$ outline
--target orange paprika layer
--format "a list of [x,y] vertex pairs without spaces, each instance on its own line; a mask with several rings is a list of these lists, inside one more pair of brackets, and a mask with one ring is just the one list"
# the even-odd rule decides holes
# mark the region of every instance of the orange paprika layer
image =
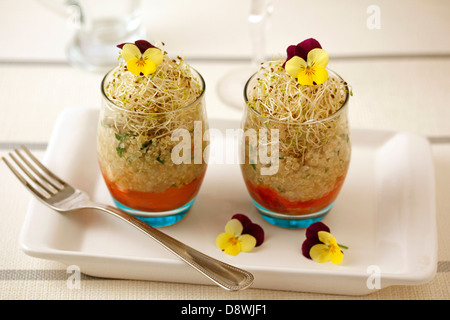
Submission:
[[105,182],[113,198],[120,203],[132,209],[143,211],[158,212],[172,210],[181,207],[193,199],[197,195],[206,172],[206,168],[201,174],[201,175],[188,184],[177,187],[171,187],[164,191],[159,193],[151,192],[145,192],[130,190],[125,190],[120,188],[113,182],[109,181],[104,173],[103,175]]
[[333,189],[320,198],[304,201],[291,201],[281,196],[279,192],[266,185],[255,185],[251,183],[245,178],[245,182],[250,195],[258,203],[265,208],[277,213],[281,213],[295,215],[308,214],[317,212],[324,209],[334,202],[338,195],[341,189],[345,179],[345,176],[338,178]]

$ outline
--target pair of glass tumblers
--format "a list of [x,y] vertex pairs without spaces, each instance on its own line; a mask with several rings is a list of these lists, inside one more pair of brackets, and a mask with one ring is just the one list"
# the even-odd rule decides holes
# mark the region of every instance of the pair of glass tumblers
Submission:
[[[208,129],[205,100],[205,83],[201,74],[191,68],[192,73],[200,82],[201,92],[194,102],[174,111],[159,113],[145,113],[123,109],[115,104],[105,93],[105,85],[111,77],[110,71],[102,81],[102,103],[98,128],[98,160],[104,180],[117,207],[156,227],[170,226],[184,218],[193,205],[207,170],[207,164],[204,160],[209,142],[196,137],[202,137]],[[242,134],[240,150],[242,176],[248,191],[249,197],[262,217],[271,224],[286,228],[304,228],[321,219],[330,211],[343,185],[349,167],[351,148],[347,114],[348,92],[341,106],[336,112],[321,120],[299,123],[270,119],[249,106],[249,92],[256,82],[259,73],[255,73],[247,82],[243,91],[245,108],[241,125]],[[296,153],[284,153],[282,146],[295,144],[300,151]],[[139,132],[144,134],[135,135],[135,128],[139,128]]]

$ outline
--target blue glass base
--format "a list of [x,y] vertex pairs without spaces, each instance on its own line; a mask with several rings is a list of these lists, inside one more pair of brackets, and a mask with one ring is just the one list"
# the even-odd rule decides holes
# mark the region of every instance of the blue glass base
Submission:
[[161,212],[152,212],[142,211],[130,208],[122,204],[113,198],[116,206],[121,210],[131,214],[142,221],[154,227],[163,227],[172,225],[183,219],[191,208],[195,201],[195,198],[183,206],[179,208],[173,210]]
[[321,211],[309,214],[299,215],[290,215],[277,213],[267,209],[262,206],[252,199],[253,202],[256,208],[264,220],[265,220],[271,224],[284,228],[293,229],[307,228],[312,224],[316,222],[321,221],[328,213],[331,209],[334,203],[331,204],[327,207]]

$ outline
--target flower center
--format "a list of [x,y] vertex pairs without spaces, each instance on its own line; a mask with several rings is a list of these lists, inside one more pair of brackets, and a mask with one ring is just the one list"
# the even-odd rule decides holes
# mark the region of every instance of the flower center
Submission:
[[146,62],[144,59],[141,58],[137,60],[136,64],[141,67],[145,66]]
[[231,237],[229,241],[231,245],[236,245],[238,243],[238,239],[235,237]]
[[308,76],[315,75],[315,71],[313,67],[311,66],[312,67],[307,67],[305,70],[305,72]]

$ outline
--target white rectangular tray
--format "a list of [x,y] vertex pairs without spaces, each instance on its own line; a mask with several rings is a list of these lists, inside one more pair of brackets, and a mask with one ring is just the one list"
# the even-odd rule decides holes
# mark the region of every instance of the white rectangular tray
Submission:
[[[234,140],[225,135],[225,129],[239,128],[238,121],[210,120],[210,127],[222,130],[223,140],[217,133],[212,141],[212,154],[205,179],[194,206],[185,219],[175,225],[163,228],[164,232],[209,255],[252,272],[255,277],[253,288],[315,292],[336,294],[363,295],[391,285],[414,285],[430,281],[435,276],[437,261],[437,240],[435,214],[435,190],[433,166],[429,144],[424,138],[410,133],[352,129],[352,159],[348,175],[342,190],[332,210],[324,220],[339,243],[347,245],[343,262],[339,265],[314,263],[301,255],[301,245],[305,237],[305,230],[287,230],[267,224],[258,214],[251,202],[244,184],[238,164],[221,163],[221,150],[226,153],[232,152]],[[112,217],[95,211],[62,215],[49,209],[32,198],[20,236],[21,249],[30,256],[58,261],[68,265],[77,265],[84,274],[98,277],[148,280],[202,284],[212,284],[211,282],[140,232]],[[65,180],[90,194],[93,200],[113,204],[99,171],[96,156],[96,133],[98,109],[72,108],[62,113],[57,123],[43,162]],[[264,244],[249,253],[241,253],[237,256],[226,255],[215,246],[215,239],[224,229],[225,223],[237,212],[244,213],[264,228],[266,235]],[[215,156],[217,164],[211,163]]]

